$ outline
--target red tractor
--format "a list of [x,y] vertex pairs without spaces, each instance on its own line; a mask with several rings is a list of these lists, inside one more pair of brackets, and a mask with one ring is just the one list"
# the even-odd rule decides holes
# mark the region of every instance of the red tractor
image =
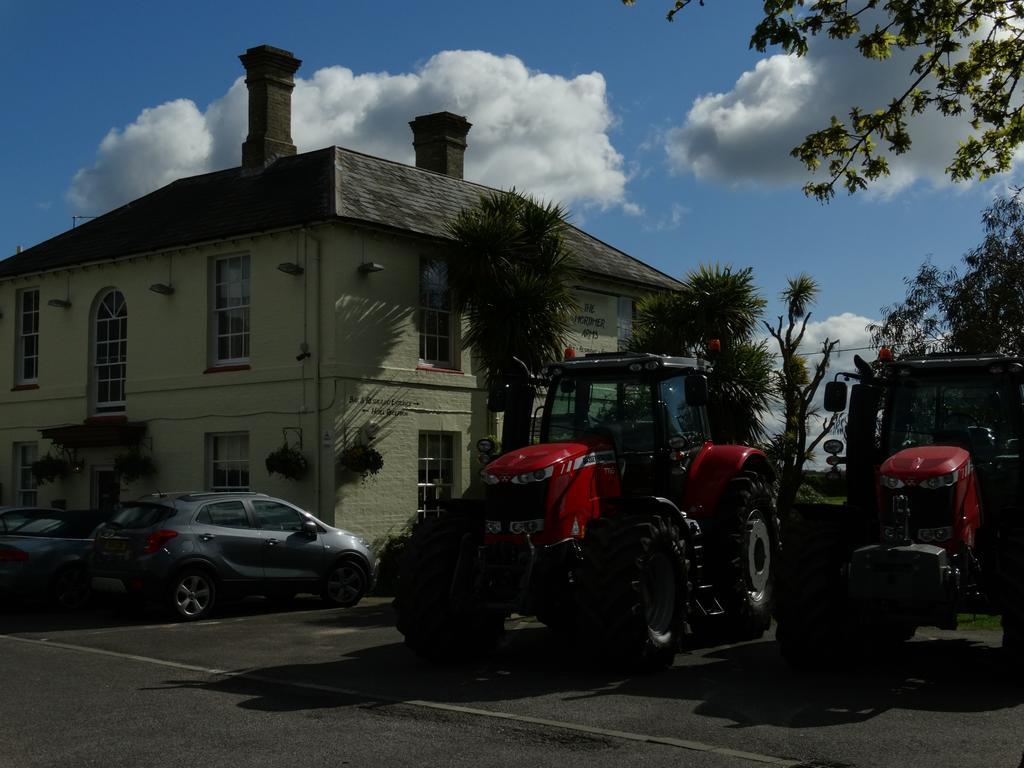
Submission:
[[[781,559],[777,638],[783,655],[796,667],[836,665],[866,648],[882,649],[911,637],[919,626],[957,627],[957,613],[1002,613],[1003,643],[1014,665],[1021,666],[1024,652],[1024,516],[1021,509],[1021,436],[1024,429],[1024,360],[995,356],[936,355],[895,361],[885,354],[875,368],[856,357],[857,373],[839,375],[854,381],[847,419],[847,456],[841,459],[842,441],[832,441],[833,463],[846,463],[847,505],[803,507],[784,523],[784,548]],[[837,380],[826,385],[825,408],[837,413],[846,407],[847,384]]]
[[541,379],[548,389],[539,424],[539,443],[530,439],[536,381],[524,374],[508,383],[501,397],[492,392],[491,409],[505,411],[504,454],[490,459],[482,471],[485,499],[451,501],[416,524],[400,573],[396,606],[399,627],[409,647],[429,660],[459,659],[493,650],[511,613],[535,616],[555,631],[577,634],[599,655],[642,667],[670,663],[688,627],[697,635],[722,641],[759,637],[770,624],[773,601],[773,562],[778,540],[772,489],[773,471],[763,452],[744,446],[712,444],[706,410],[708,369],[700,359],[617,353],[571,359],[547,367]]

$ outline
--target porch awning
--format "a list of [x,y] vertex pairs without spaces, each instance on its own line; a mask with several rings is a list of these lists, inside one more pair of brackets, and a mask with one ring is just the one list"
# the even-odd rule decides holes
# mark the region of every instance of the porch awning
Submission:
[[52,427],[39,430],[42,436],[68,449],[95,447],[126,446],[135,446],[140,442],[146,431],[146,424],[137,422],[99,422]]

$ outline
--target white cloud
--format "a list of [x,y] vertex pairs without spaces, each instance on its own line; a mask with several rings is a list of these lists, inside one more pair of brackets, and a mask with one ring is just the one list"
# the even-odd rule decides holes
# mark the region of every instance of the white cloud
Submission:
[[[914,52],[898,52],[884,63],[863,59],[851,43],[820,38],[813,42],[810,54],[802,58],[780,54],[761,59],[753,69],[742,74],[728,93],[707,94],[695,100],[682,124],[665,133],[664,141],[670,164],[676,171],[692,173],[698,178],[732,185],[749,184],[780,185],[805,183],[810,173],[789,152],[811,132],[828,126],[833,115],[847,121],[850,107],[858,105],[867,110],[880,108],[903,90],[910,81]],[[967,117],[943,117],[931,111],[909,120],[913,146],[909,153],[890,157],[891,176],[868,187],[874,195],[889,196],[921,179],[936,186],[950,184],[944,173],[959,143],[971,131]]]
[[[500,188],[513,187],[566,205],[635,208],[626,198],[623,159],[608,138],[615,121],[608,105],[604,77],[597,72],[569,78],[529,70],[519,58],[478,51],[445,51],[434,56],[415,73],[398,74],[378,73],[357,74],[342,66],[320,69],[308,79],[297,78],[293,98],[292,136],[300,152],[336,145],[407,163],[414,159],[409,121],[418,115],[445,110],[466,115],[473,126],[468,138],[465,178]],[[158,188],[176,178],[238,165],[247,127],[247,92],[241,77],[203,112],[184,98],[145,110],[125,129],[112,129],[99,147],[95,164],[76,173],[68,195],[77,209],[99,213]]]
[[212,144],[212,138],[203,116],[191,100],[179,99],[142,112],[137,119],[123,130],[111,129],[99,145],[97,162],[90,168],[79,170],[74,177],[69,197],[76,210],[96,215],[145,194],[178,178],[208,171]]

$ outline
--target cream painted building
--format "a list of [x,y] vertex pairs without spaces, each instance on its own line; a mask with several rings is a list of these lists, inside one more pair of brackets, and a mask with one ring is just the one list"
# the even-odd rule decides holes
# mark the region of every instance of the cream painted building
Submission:
[[[376,540],[396,530],[436,497],[475,492],[475,441],[494,429],[480,384],[447,303],[444,222],[491,190],[461,179],[469,122],[447,112],[412,121],[417,166],[407,166],[336,147],[296,155],[290,136],[290,92],[299,61],[286,52],[263,45],[243,55],[250,95],[250,128],[240,167],[181,180],[0,262],[0,328],[8,353],[0,356],[0,442],[0,504],[98,506],[156,491],[246,488],[285,497],[323,518]],[[581,351],[613,350],[629,329],[633,300],[651,291],[676,288],[676,281],[574,228],[567,236],[583,262],[575,343]],[[298,481],[267,473],[264,458],[285,442],[301,451],[310,465]],[[384,457],[383,469],[365,479],[337,464],[344,449],[357,444],[373,446]],[[130,482],[113,472],[116,458],[134,450],[150,458],[156,471]],[[67,459],[69,473],[38,485],[30,466],[45,454]]]

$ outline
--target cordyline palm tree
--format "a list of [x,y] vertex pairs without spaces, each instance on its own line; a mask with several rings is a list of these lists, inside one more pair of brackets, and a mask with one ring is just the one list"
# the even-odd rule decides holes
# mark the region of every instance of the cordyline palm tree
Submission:
[[[565,241],[566,211],[555,203],[543,203],[513,190],[484,195],[476,207],[464,210],[445,226],[454,243],[447,266],[453,309],[464,318],[466,326],[464,341],[475,355],[489,385],[496,384],[517,358],[532,372],[537,372],[547,363],[561,358],[566,345],[573,317],[580,310],[570,288],[579,262]],[[506,428],[505,449],[512,447]]]
[[715,440],[724,443],[754,443],[763,441],[766,435],[763,420],[773,401],[773,356],[765,342],[754,342],[753,335],[766,305],[754,286],[751,267],[736,271],[717,265],[703,265],[687,274],[679,292],[654,294],[639,301],[630,347],[634,350],[673,355],[709,357],[708,341],[718,339],[721,343],[721,351],[715,360],[715,373],[709,384],[709,415]]
[[813,405],[816,392],[826,373],[831,354],[839,341],[826,338],[820,346],[821,357],[812,363],[799,352],[810,316],[809,309],[815,302],[819,289],[817,282],[808,275],[802,273],[787,280],[787,288],[779,295],[787,310],[786,318],[779,316],[774,327],[765,321],[764,326],[776,342],[782,359],[781,368],[776,373],[778,391],[783,408],[784,431],[773,440],[773,457],[779,468],[778,508],[785,513],[794,505],[803,477],[803,467],[812,457],[814,449],[834,427],[839,414],[833,414],[821,420],[821,426],[816,436],[808,431],[808,419],[818,415]]

